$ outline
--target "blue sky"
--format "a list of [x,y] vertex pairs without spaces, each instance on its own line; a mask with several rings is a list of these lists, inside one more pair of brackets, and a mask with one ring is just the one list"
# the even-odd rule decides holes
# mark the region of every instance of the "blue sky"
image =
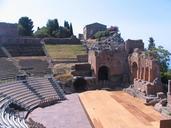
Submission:
[[147,43],[148,39],[151,35],[155,40],[157,45],[162,45],[171,52],[171,43],[170,39],[171,33],[171,0],[0,0],[0,22],[18,22],[18,19],[22,16],[27,16],[31,18],[34,22],[35,28],[40,27],[46,24],[47,20],[50,19],[57,18],[62,26],[65,19],[73,23],[74,31],[75,34],[82,33],[83,27],[87,24],[95,22],[99,22],[105,24],[109,26],[114,25],[118,26],[122,35],[125,40],[129,38],[132,39],[143,39],[147,47]]

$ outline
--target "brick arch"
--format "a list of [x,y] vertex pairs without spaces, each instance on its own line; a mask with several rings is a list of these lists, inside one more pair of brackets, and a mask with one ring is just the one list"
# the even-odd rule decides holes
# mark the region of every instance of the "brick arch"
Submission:
[[109,66],[103,65],[99,67],[98,72],[98,80],[109,80],[109,75],[110,69],[107,67]]
[[138,78],[138,66],[136,62],[133,62],[131,66],[132,71],[132,75],[133,79]]
[[87,89],[87,81],[82,77],[78,77],[78,78],[74,80],[73,85],[76,92],[80,92],[88,90]]

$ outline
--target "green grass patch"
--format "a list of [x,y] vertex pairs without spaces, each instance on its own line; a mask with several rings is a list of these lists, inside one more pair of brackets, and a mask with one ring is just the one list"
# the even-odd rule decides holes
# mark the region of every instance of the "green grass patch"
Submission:
[[48,53],[51,57],[55,59],[56,58],[62,59],[63,58],[76,58],[77,55],[81,55],[86,54],[86,52],[82,45],[81,44],[79,45],[75,45],[61,44],[55,45],[47,44],[46,46],[45,44],[46,50],[47,48]]

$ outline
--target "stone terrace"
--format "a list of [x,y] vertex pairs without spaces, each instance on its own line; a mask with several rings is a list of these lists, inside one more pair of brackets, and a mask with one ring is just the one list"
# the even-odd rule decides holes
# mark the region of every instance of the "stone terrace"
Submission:
[[25,71],[33,76],[41,76],[43,77],[45,75],[51,74],[51,70],[49,66],[50,66],[48,62],[48,61],[47,57],[39,56],[40,57],[33,56],[35,57],[18,57],[14,58],[19,62],[19,64],[23,70],[27,70]]

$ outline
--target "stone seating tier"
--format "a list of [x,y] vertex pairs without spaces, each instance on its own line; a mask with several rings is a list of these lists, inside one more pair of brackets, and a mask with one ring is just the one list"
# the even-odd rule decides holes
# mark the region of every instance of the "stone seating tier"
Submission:
[[[11,108],[9,107],[11,103],[16,104],[22,108],[24,108],[25,111],[28,112],[39,106],[41,107],[45,107],[56,103],[61,100],[65,97],[61,90],[59,85],[53,80],[55,79],[43,78],[29,78],[25,81],[19,81],[11,82],[3,84],[0,84],[0,109],[1,107],[0,116],[0,127],[6,128],[13,127],[17,127],[28,128],[28,127],[23,118],[20,114],[17,114],[19,110],[19,107],[17,111],[16,109],[18,108]],[[40,98],[40,94],[42,98]],[[27,115],[26,113],[25,116]],[[56,89],[57,87],[57,91]]]

